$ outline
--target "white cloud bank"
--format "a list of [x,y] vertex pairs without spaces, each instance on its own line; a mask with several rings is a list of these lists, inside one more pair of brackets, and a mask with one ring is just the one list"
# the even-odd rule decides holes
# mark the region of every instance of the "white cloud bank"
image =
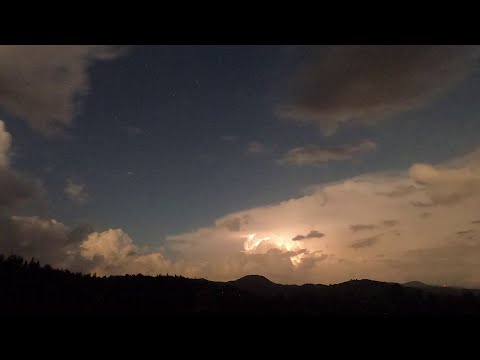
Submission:
[[[268,276],[274,281],[300,283],[333,283],[355,278],[369,278],[387,281],[401,281],[418,280],[433,283],[446,283],[468,286],[480,286],[480,271],[474,267],[480,264],[480,149],[462,158],[437,166],[430,164],[415,164],[404,172],[368,174],[333,183],[318,185],[310,195],[276,204],[230,214],[216,221],[215,225],[192,232],[169,237],[167,246],[179,252],[185,261],[204,265],[201,272],[213,279],[225,280],[255,272]],[[318,237],[297,236],[310,233],[313,229],[323,235]]]
[[[248,274],[262,274],[277,282],[290,283],[335,283],[354,278],[365,278],[402,282],[416,279],[430,283],[444,283],[466,286],[480,286],[480,192],[469,184],[477,179],[480,168],[469,162],[460,167],[452,168],[429,165],[414,165],[406,172],[369,174],[338,182],[318,186],[312,194],[270,206],[260,207],[227,215],[210,227],[169,237],[164,249],[153,251],[137,247],[132,239],[120,228],[101,232],[73,229],[54,220],[19,217],[3,218],[2,234],[10,234],[10,240],[2,239],[1,251],[13,251],[30,256],[35,256],[56,266],[68,267],[101,275],[133,273],[157,274],[173,273],[219,280],[228,280]],[[314,231],[317,236],[298,237]],[[480,160],[480,151],[474,158]],[[418,203],[430,205],[418,207]]]

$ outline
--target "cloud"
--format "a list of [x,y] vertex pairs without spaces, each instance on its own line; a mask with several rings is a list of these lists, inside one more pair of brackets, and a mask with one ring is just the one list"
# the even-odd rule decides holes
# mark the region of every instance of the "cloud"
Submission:
[[378,226],[373,224],[356,224],[350,226],[350,230],[353,232],[355,232],[367,230],[372,230],[378,228]]
[[478,286],[479,276],[477,268],[480,264],[480,238],[478,236],[468,239],[457,238],[444,244],[434,247],[423,247],[406,251],[405,254],[397,259],[392,259],[386,260],[387,264],[395,271],[400,271],[404,273],[405,278],[418,279],[423,282],[433,284],[439,284],[455,285],[467,287],[474,287]]
[[256,141],[252,141],[254,142],[250,142],[247,146],[247,152],[251,154],[258,154],[267,151],[267,150],[264,144],[260,142]]
[[19,254],[28,259],[34,257],[43,263],[47,263],[55,267],[64,268],[102,275],[134,273],[141,273],[153,275],[161,274],[176,270],[175,265],[165,258],[161,252],[157,251],[142,252],[128,235],[120,229],[111,229],[100,233],[94,232],[91,226],[85,225],[72,228],[54,219],[45,219],[37,217],[25,217],[14,216],[10,217],[0,217],[0,253],[12,254]]
[[381,192],[376,194],[382,195],[393,198],[402,197],[409,195],[419,190],[418,189],[417,187],[413,185],[408,185],[410,186],[400,186],[397,188],[389,192],[383,193]]
[[[176,255],[171,259],[183,259],[185,264],[190,264],[191,274],[207,274],[210,280],[227,280],[248,274],[257,273],[288,283],[334,283],[356,278],[370,278],[383,281],[439,281],[436,268],[429,268],[417,254],[420,249],[427,249],[434,254],[437,250],[456,244],[464,249],[478,237],[478,233],[460,234],[477,215],[480,210],[480,193],[474,192],[460,201],[429,207],[428,216],[412,210],[412,202],[430,203],[429,181],[419,183],[408,168],[402,171],[371,173],[331,183],[319,184],[304,196],[269,205],[229,214],[215,221],[212,225],[189,232],[168,237],[164,248]],[[480,153],[474,153],[462,157],[460,161],[431,165],[436,169],[456,169],[462,174],[476,171],[480,158]],[[451,271],[456,273],[446,279],[458,279],[456,286],[480,286],[480,272],[471,267],[454,266]],[[322,241],[307,237],[304,232],[305,228],[322,229]],[[401,189],[417,189],[398,196],[383,196]],[[442,262],[445,269],[450,263],[448,251],[439,251],[445,258]],[[378,232],[359,239],[357,231],[372,231]],[[248,214],[249,221],[244,223],[239,220]],[[460,258],[455,255],[451,260],[454,265]],[[236,231],[229,231],[227,224]]]
[[110,230],[100,233],[95,232],[89,235],[87,239],[80,245],[81,255],[87,259],[92,260],[97,256],[102,257],[105,263],[109,265],[124,261],[128,257],[137,254],[137,250],[129,236],[120,229],[110,229]]
[[228,216],[217,220],[216,222],[217,226],[224,227],[229,230],[231,231],[235,231],[237,232],[241,230],[243,225],[247,225],[248,223],[252,221],[252,218],[247,214],[245,214],[241,216]]
[[1,120],[0,121],[0,169],[8,167],[9,163],[9,152],[11,144],[11,136],[7,131],[5,127],[5,123]]
[[67,180],[67,183],[64,189],[64,191],[68,198],[73,201],[82,204],[87,202],[89,198],[89,196],[85,189],[85,185],[83,184],[75,183],[70,180]]
[[350,225],[349,229],[353,232],[366,231],[374,230],[380,228],[380,224],[381,226],[388,227],[392,227],[400,223],[396,220],[382,220],[379,225],[373,224],[358,224]]
[[[0,166],[0,253],[21,255],[28,259],[34,257],[43,263],[47,263],[55,267],[72,269],[76,271],[95,272],[100,275],[134,273],[142,273],[155,275],[169,271],[180,272],[179,268],[164,257],[162,252],[142,249],[138,248],[127,234],[120,229],[111,229],[107,231],[98,233],[90,225],[68,226],[55,219],[44,218],[37,216],[25,216],[11,215],[15,210],[14,206],[19,202],[33,199],[39,194],[41,189],[33,181],[14,172],[9,166],[9,150],[11,143],[11,136],[5,128],[4,123],[0,120],[0,158],[2,162]],[[69,181],[65,189],[66,194],[73,200],[81,202],[87,200],[87,195],[83,185]],[[189,264],[181,267],[183,272],[189,274]]]
[[428,197],[434,204],[445,205],[461,201],[472,196],[480,193],[480,172],[478,168],[465,167],[457,168],[453,168],[445,166],[434,166],[430,164],[414,164],[409,170],[409,176],[419,184],[425,186]]
[[113,59],[119,56],[123,51],[117,47],[77,45],[73,46],[56,45],[52,46],[38,45],[2,45],[0,49],[0,107],[12,114],[18,116],[29,123],[32,128],[48,136],[61,134],[64,130],[70,126],[74,117],[78,113],[81,98],[87,94],[90,88],[88,73],[89,68],[97,61],[104,61]]
[[161,252],[156,252],[142,253],[129,236],[122,229],[110,229],[101,233],[95,232],[88,235],[87,239],[80,244],[80,254],[83,259],[90,261],[91,266],[89,271],[94,272],[100,275],[111,274],[131,274],[140,273],[154,275],[165,273],[174,268]]
[[423,219],[425,219],[431,216],[431,213],[427,212],[424,212],[420,214],[420,217]]
[[430,102],[456,84],[459,80],[463,79],[474,64],[479,52],[477,46],[382,46],[337,46],[319,49],[318,54],[309,62],[302,65],[293,78],[291,95],[280,108],[281,114],[299,121],[318,124],[325,135],[331,135],[344,123],[374,124],[397,113],[418,108]]
[[[429,217],[423,217],[410,206],[412,201],[426,201],[429,197],[428,180],[419,185],[406,168],[405,171],[373,173],[326,184],[320,184],[307,195],[273,204],[228,214],[216,220],[212,225],[185,233],[168,236],[163,247],[158,249],[140,248],[122,228],[98,232],[88,227],[72,228],[55,220],[32,217],[1,217],[0,232],[2,251],[15,250],[49,260],[53,264],[102,275],[133,273],[161,274],[174,273],[192,277],[206,277],[212,280],[230,280],[249,274],[260,274],[280,283],[336,283],[355,278],[369,278],[382,281],[406,282],[411,280],[474,287],[480,285],[480,234],[468,227],[480,211],[480,194],[475,192],[460,201],[429,208]],[[461,174],[466,168],[475,171],[480,156],[467,155],[461,162],[433,165],[436,169],[451,169],[453,165]],[[418,190],[402,197],[378,196],[379,192],[388,193],[401,187],[418,186]],[[358,225],[365,231],[384,228],[385,232],[358,239],[358,233],[350,228],[352,223]],[[306,228],[323,230],[312,230],[303,235]],[[3,234],[10,234],[8,242]],[[301,241],[293,240],[298,236],[302,237]],[[423,180],[431,177],[421,176]]]
[[33,180],[19,174],[9,169],[5,170],[0,168],[0,208],[5,207],[9,208],[40,196],[41,192],[40,186]]
[[3,162],[0,166],[0,253],[11,253],[20,254],[26,257],[34,257],[41,258],[46,262],[60,266],[65,254],[61,250],[72,240],[78,238],[78,229],[74,234],[70,234],[70,229],[54,219],[44,219],[34,216],[12,216],[11,212],[15,210],[15,205],[38,198],[42,191],[41,187],[33,180],[14,171],[10,166],[9,150],[11,145],[11,136],[6,129],[4,123],[0,120],[0,158]]
[[349,145],[347,144],[327,147],[315,145],[309,145],[292,149],[288,151],[280,161],[281,164],[294,165],[300,166],[307,165],[317,165],[325,162],[332,161],[348,160],[354,157],[366,154],[376,150],[377,146],[374,142],[367,140],[355,145]]
[[0,219],[0,253],[10,253],[19,254],[27,258],[35,257],[43,262],[54,266],[65,267],[68,256],[69,247],[79,241],[79,237],[84,231],[85,227],[80,227],[72,229],[54,219],[45,219],[35,216],[31,217],[13,216],[9,217],[3,216]]
[[9,167],[10,160],[9,153],[11,142],[11,135],[6,129],[4,122],[0,120],[0,208],[8,208],[30,199],[37,197],[41,191],[39,185],[34,181],[16,172]]
[[382,221],[382,224],[387,227],[392,227],[398,224],[399,222],[395,220],[386,220]]
[[[285,283],[336,283],[355,278],[368,278],[384,281],[404,282],[414,280],[429,282],[444,282],[452,285],[475,287],[480,286],[480,233],[476,231],[467,232],[480,214],[480,193],[474,185],[480,168],[480,150],[440,164],[415,164],[406,170],[372,173],[314,186],[303,196],[268,205],[226,214],[208,226],[184,233],[168,236],[161,248],[140,247],[122,228],[97,231],[88,226],[70,226],[51,218],[12,215],[15,209],[10,205],[20,198],[16,195],[1,204],[6,204],[0,213],[0,252],[36,257],[42,262],[69,269],[105,275],[133,273],[157,274],[174,273],[192,277],[207,277],[212,280],[229,280],[249,274],[265,275],[274,281]],[[6,165],[1,169],[1,174],[15,174],[9,166],[8,146],[3,146],[2,154],[6,154]],[[423,208],[411,208],[414,203],[432,203],[437,205],[428,208],[428,218],[422,215]],[[358,239],[359,230],[385,232]],[[416,187],[401,196],[383,196],[398,190]],[[0,186],[0,198],[9,192],[12,186]],[[3,126],[0,132],[0,139],[9,139]]]
[[374,236],[358,240],[354,241],[350,246],[350,247],[355,249],[359,249],[367,247],[370,247],[376,244],[382,234],[381,234]]
[[411,204],[412,206],[419,207],[431,207],[436,205],[433,203],[429,203],[421,201],[412,201]]
[[239,136],[231,135],[223,135],[219,137],[221,138],[220,139],[225,142],[233,142],[237,141],[238,137]]
[[127,126],[126,125],[125,130],[129,136],[133,137],[136,136],[141,135],[145,132],[142,129],[136,126]]
[[315,230],[311,230],[307,235],[298,235],[292,238],[293,241],[297,241],[306,239],[315,238],[320,238],[326,235],[320,232]]

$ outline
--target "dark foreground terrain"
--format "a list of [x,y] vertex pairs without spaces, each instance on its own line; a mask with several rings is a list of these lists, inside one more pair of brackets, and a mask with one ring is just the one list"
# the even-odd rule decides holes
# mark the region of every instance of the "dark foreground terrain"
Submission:
[[366,280],[354,280],[334,285],[282,285],[276,284],[261,276],[251,275],[231,282],[214,282],[203,279],[192,279],[176,276],[152,276],[135,275],[100,277],[53,269],[48,265],[42,266],[36,261],[27,262],[19,256],[0,257],[0,316],[35,315],[100,315],[104,316],[147,315],[173,316],[178,315],[293,315],[324,316],[379,316],[383,317],[402,316],[480,316],[480,291],[463,289],[436,287],[416,282],[404,284],[389,283]]

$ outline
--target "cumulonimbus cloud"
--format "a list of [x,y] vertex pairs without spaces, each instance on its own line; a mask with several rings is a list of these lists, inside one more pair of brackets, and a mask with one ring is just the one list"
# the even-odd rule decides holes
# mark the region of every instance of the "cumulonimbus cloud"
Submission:
[[341,124],[348,123],[373,124],[399,112],[415,109],[431,101],[464,77],[472,67],[479,54],[479,48],[475,46],[404,46],[335,46],[324,49],[310,61],[302,66],[293,78],[291,95],[279,109],[281,114],[299,121],[318,124],[325,135],[332,135]]
[[[290,283],[335,283],[355,278],[371,278],[377,280],[402,282],[416,280],[428,283],[445,283],[461,286],[480,286],[478,259],[480,255],[480,229],[477,223],[480,210],[480,193],[471,186],[480,170],[480,150],[458,159],[442,164],[416,164],[404,171],[368,174],[327,184],[320,184],[307,195],[278,203],[225,215],[207,227],[167,237],[163,248],[153,249],[139,247],[123,229],[97,231],[87,226],[70,226],[50,218],[12,215],[13,207],[0,212],[0,252],[17,254],[38,259],[53,266],[102,275],[134,273],[157,274],[173,273],[217,280],[228,280],[249,274],[265,275],[275,282]],[[423,207],[411,206],[415,203],[435,202],[426,217]],[[361,230],[367,234],[359,239],[358,232],[351,230],[351,224],[370,226]],[[404,191],[401,196],[384,196],[400,189],[410,189],[415,186],[416,191]],[[383,232],[370,235],[366,232],[379,230]],[[0,195],[6,190],[0,186]],[[294,240],[300,233],[303,238]],[[12,171],[8,166],[3,171]]]
[[[480,152],[475,152],[463,158],[463,162],[428,165],[448,177],[449,191],[463,194],[457,201],[443,202],[444,197],[433,196],[433,200],[442,202],[442,206],[431,206],[427,217],[423,208],[417,208],[411,204],[431,202],[431,173],[409,171],[367,174],[329,184],[322,184],[305,196],[268,206],[251,209],[227,215],[213,225],[190,232],[169,237],[166,247],[178,251],[188,264],[196,263],[198,272],[213,279],[226,280],[256,270],[276,281],[299,283],[333,283],[361,277],[387,281],[406,282],[414,279],[430,283],[441,283],[450,279],[457,285],[468,286],[480,286],[480,273],[468,266],[457,266],[450,268],[451,274],[443,279],[435,268],[422,265],[424,254],[442,253],[442,266],[447,266],[450,262],[447,249],[455,249],[456,253],[451,257],[451,264],[458,264],[461,254],[470,246],[474,249],[480,249],[480,229],[471,228],[471,223],[479,219],[477,214],[480,209],[480,193],[463,190],[463,176],[479,169]],[[313,228],[322,229],[322,241],[304,236]],[[231,220],[236,231],[226,229],[227,219]],[[244,223],[239,220],[248,215],[249,221]],[[368,235],[358,238],[358,230]],[[467,234],[460,233],[466,229],[470,229]]]
[[28,122],[33,129],[47,136],[60,134],[71,125],[73,119],[79,108],[79,101],[89,92],[89,80],[88,71],[91,65],[98,61],[102,61],[114,59],[124,52],[124,48],[94,45],[90,46],[84,45],[65,46],[61,45],[50,46],[38,45],[1,45],[0,50],[0,107],[10,113],[19,117]]
[[333,146],[310,145],[294,148],[287,152],[279,162],[281,164],[302,166],[303,165],[317,165],[325,162],[332,161],[348,160],[360,155],[364,155],[376,150],[377,146],[375,142],[369,140],[365,140],[356,145],[348,144]]

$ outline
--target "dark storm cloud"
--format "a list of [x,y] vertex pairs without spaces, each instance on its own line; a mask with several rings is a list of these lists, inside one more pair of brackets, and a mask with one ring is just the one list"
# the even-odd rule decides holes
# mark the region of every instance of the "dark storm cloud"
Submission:
[[388,192],[379,192],[376,194],[394,198],[395,198],[407,196],[417,191],[418,190],[415,186],[411,185],[407,186],[403,185],[397,187],[393,190]]
[[374,245],[378,242],[379,238],[382,234],[381,234],[367,238],[357,240],[353,242],[350,246],[351,248],[358,249],[369,247],[373,246]]
[[474,230],[470,229],[469,230],[465,230],[459,231],[456,233],[459,235],[465,235],[470,234],[474,232]]
[[419,207],[433,207],[436,205],[433,203],[428,203],[420,201],[412,201],[411,204],[412,206]]
[[385,226],[388,227],[392,227],[398,224],[399,222],[396,220],[385,220],[381,223]]
[[11,136],[7,130],[4,122],[0,119],[0,210],[5,210],[5,208],[13,207],[19,203],[35,197],[40,194],[40,187],[32,180],[24,176],[19,174],[10,168],[10,158]]
[[89,224],[82,224],[84,225],[79,225],[70,230],[68,234],[68,242],[71,243],[78,243],[82,241],[87,238],[88,235],[94,232],[94,227]]
[[12,253],[20,255],[26,258],[34,257],[43,263],[47,263],[56,266],[60,266],[68,257],[68,250],[77,248],[76,247],[92,230],[90,226],[82,226],[72,229],[53,219],[44,219],[37,217],[0,216],[0,253]]
[[12,170],[9,165],[9,153],[11,142],[11,137],[1,120],[0,122],[0,158],[2,162],[0,166],[0,253],[17,254],[27,258],[34,257],[45,263],[53,265],[60,265],[67,255],[65,247],[74,242],[80,241],[90,229],[85,227],[77,228],[71,231],[68,227],[52,219],[44,219],[34,216],[9,216],[17,203],[26,202],[37,198],[42,194],[42,189],[35,181]]
[[83,45],[67,46],[59,45],[53,46],[9,45],[0,47],[0,107],[12,114],[16,115],[28,122],[32,128],[46,135],[61,134],[63,130],[69,126],[78,111],[78,101],[89,92],[89,82],[88,71],[91,65],[99,60],[105,60],[114,59],[122,53],[123,49],[107,46],[89,46]]
[[41,189],[39,185],[34,181],[8,169],[0,169],[0,208],[10,208],[20,203],[34,198],[40,195]]
[[368,230],[373,230],[377,228],[378,228],[378,226],[374,224],[356,224],[350,226],[350,230],[353,232],[363,231]]
[[480,220],[476,220],[474,221],[470,222],[473,224],[480,224]]
[[478,47],[474,46],[336,46],[321,49],[312,61],[303,65],[296,74],[292,82],[292,89],[290,97],[280,109],[282,114],[300,121],[317,123],[326,135],[333,134],[342,123],[350,123],[373,124],[396,113],[417,108],[429,102],[463,78],[474,63],[478,53]]
[[420,217],[423,219],[425,219],[431,216],[431,213],[427,212],[424,212],[420,214]]
[[302,166],[300,165],[314,165],[330,161],[350,160],[354,157],[366,154],[376,150],[377,146],[374,142],[367,140],[356,145],[346,144],[335,146],[329,146],[309,145],[292,149],[285,154],[279,162],[282,164]]
[[320,238],[326,235],[316,230],[312,230],[306,235],[298,235],[291,239],[294,241],[302,240],[306,239],[315,238]]

